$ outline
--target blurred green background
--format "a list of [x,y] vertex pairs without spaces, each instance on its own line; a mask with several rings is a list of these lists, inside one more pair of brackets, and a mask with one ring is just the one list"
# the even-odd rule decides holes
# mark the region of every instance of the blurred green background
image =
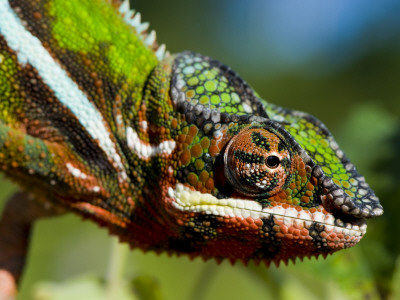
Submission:
[[[381,199],[386,214],[368,222],[368,232],[359,245],[324,259],[314,259],[286,267],[244,267],[241,263],[231,267],[227,262],[217,267],[214,262],[204,263],[199,259],[192,262],[188,259],[156,255],[152,253],[144,254],[137,250],[131,251],[125,263],[124,277],[136,288],[136,299],[382,299],[400,299],[400,241],[399,237],[400,193],[400,36],[400,2],[392,0],[281,1],[227,1],[148,1],[140,0],[133,3],[133,7],[142,13],[142,20],[150,22],[152,29],[156,29],[159,43],[165,43],[171,53],[190,50],[211,56],[232,67],[266,100],[279,105],[309,112],[324,122],[334,135],[339,144]],[[78,282],[94,281],[105,276],[112,243],[106,231],[74,215],[38,221],[34,230],[32,245],[19,299],[33,299],[33,293],[43,295],[35,299],[51,299],[45,297],[46,291],[57,291],[69,286],[71,279],[78,277]],[[15,187],[1,177],[0,182],[0,210]],[[84,295],[82,291],[76,299],[101,299]],[[56,299],[72,299],[65,295]]]

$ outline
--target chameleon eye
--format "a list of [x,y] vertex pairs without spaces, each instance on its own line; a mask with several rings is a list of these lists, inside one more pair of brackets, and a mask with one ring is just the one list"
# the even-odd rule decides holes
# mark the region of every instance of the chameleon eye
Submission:
[[252,128],[242,130],[230,140],[224,154],[224,173],[230,183],[234,189],[242,194],[255,197],[264,196],[269,197],[279,192],[292,172],[292,164],[290,160],[290,153],[284,141],[275,134],[263,128]]
[[279,157],[272,155],[270,156],[268,156],[266,160],[266,164],[269,168],[274,169],[278,167],[280,163],[280,161]]

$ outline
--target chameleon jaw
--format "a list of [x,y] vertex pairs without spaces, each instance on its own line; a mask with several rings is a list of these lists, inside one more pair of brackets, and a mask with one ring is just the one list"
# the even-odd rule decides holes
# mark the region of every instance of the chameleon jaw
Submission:
[[[168,192],[168,196],[173,199],[173,206],[180,211],[184,212],[201,213],[231,219],[243,219],[252,224],[262,224],[262,220],[273,218],[275,224],[274,229],[277,233],[278,238],[287,239],[319,240],[319,247],[327,247],[333,251],[345,248],[351,247],[358,243],[366,232],[367,225],[364,219],[355,219],[350,222],[344,222],[340,219],[336,219],[332,214],[318,211],[312,212],[309,210],[298,210],[291,207],[285,208],[281,206],[265,207],[255,201],[231,198],[225,199],[219,199],[209,194],[204,194],[189,188],[181,183],[177,183],[175,188],[169,187]],[[318,226],[323,228],[317,238],[311,234],[312,228]]]

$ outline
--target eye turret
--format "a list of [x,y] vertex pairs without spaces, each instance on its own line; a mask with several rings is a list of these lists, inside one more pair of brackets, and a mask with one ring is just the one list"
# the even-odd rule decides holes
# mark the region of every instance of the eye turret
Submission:
[[277,135],[263,128],[250,128],[241,131],[231,139],[224,153],[224,168],[225,175],[230,183],[234,188],[238,192],[248,196],[264,196],[268,197],[277,193],[281,190],[287,179],[293,171],[290,152],[284,141]]

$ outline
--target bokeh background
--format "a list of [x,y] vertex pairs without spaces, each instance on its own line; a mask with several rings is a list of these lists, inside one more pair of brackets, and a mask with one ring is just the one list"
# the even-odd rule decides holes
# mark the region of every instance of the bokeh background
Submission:
[[[333,133],[339,144],[381,199],[386,212],[382,217],[368,222],[368,233],[358,246],[332,255],[326,259],[312,260],[280,267],[245,267],[240,264],[233,266],[226,262],[219,266],[212,262],[204,263],[199,259],[192,262],[184,257],[157,256],[152,253],[144,254],[137,250],[131,251],[125,263],[124,278],[134,281],[136,299],[338,299],[400,299],[400,240],[399,236],[400,200],[400,2],[396,0],[275,1],[253,0],[188,1],[136,0],[132,6],[142,13],[142,20],[150,22],[152,29],[156,29],[159,43],[166,43],[170,53],[191,50],[211,56],[232,67],[266,100],[279,105],[309,112],[321,119]],[[66,216],[39,221],[34,230],[32,245],[19,299],[33,299],[33,294],[46,290],[46,281],[56,290],[65,288],[73,278],[101,278],[105,276],[112,242],[106,231],[75,216]],[[17,188],[1,177],[0,182],[0,211],[8,196]],[[61,292],[57,299],[72,299]],[[79,299],[92,299],[81,292]],[[42,296],[35,299],[50,299]]]

